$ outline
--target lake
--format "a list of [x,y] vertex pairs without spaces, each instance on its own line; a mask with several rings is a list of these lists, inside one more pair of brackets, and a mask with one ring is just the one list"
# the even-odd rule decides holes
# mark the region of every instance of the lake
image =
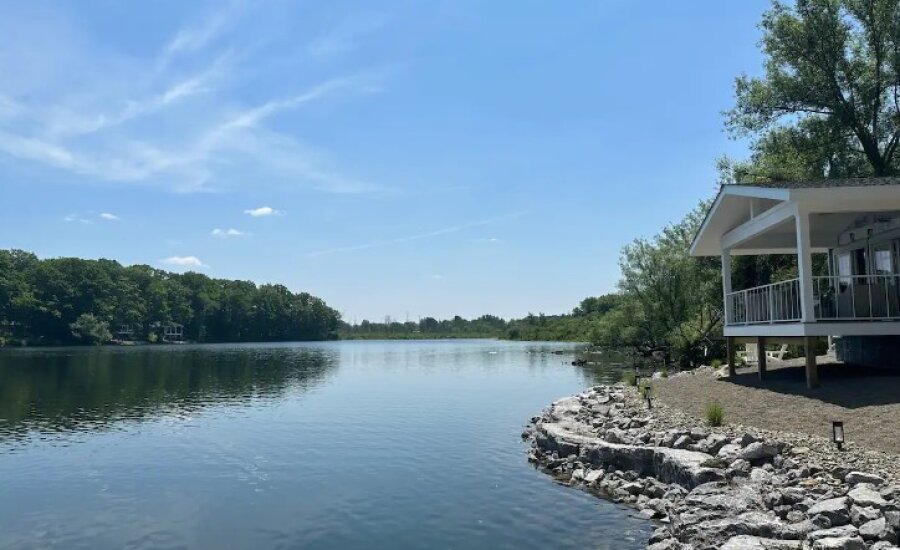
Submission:
[[161,346],[0,350],[0,548],[464,548],[643,548],[653,525],[632,517],[627,509],[557,484],[527,463],[527,448],[520,435],[525,424],[553,400],[620,376],[614,367],[570,367],[575,347],[570,344],[470,340]]

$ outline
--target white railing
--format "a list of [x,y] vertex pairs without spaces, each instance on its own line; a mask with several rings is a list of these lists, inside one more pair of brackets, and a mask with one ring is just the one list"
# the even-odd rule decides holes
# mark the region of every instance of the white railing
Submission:
[[[814,313],[816,320],[840,321],[900,319],[900,275],[861,275],[857,276],[816,276],[812,278]],[[766,324],[801,321],[802,317],[799,279],[789,280],[730,293],[726,297],[727,325]]]
[[900,295],[898,291],[900,276],[894,275],[861,275],[857,276],[823,276],[813,277],[813,290],[816,319],[827,320],[883,320],[900,318]]
[[799,278],[779,282],[730,293],[726,297],[727,325],[738,325],[787,322],[795,322],[801,319]]

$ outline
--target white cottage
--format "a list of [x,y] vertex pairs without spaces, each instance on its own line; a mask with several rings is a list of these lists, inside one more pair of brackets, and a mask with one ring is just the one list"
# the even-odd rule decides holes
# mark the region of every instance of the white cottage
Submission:
[[[810,351],[817,336],[840,336],[837,347],[838,358],[852,363],[897,364],[900,353],[900,178],[868,178],[768,184],[764,186],[737,184],[722,187],[693,242],[690,253],[695,256],[721,256],[724,294],[725,326],[730,370],[734,369],[734,347],[737,342],[767,343],[801,341],[807,348],[807,386],[819,385],[814,352]],[[796,254],[799,277],[753,288],[732,288],[731,259],[732,255]],[[828,274],[813,275],[813,253],[828,253]],[[760,353],[760,377],[765,371],[765,353]]]

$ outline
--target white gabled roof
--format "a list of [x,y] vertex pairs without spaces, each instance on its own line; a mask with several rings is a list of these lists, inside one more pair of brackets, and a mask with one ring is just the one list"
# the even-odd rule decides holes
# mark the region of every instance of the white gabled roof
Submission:
[[[900,178],[887,177],[882,178],[842,179],[790,183],[782,182],[762,185],[731,184],[722,186],[693,241],[690,250],[692,256],[719,256],[722,251],[722,236],[730,231],[776,207],[788,202],[796,203],[806,211],[817,214],[811,222],[811,240],[814,249],[825,250],[835,245],[839,228],[845,226],[848,218],[861,213],[892,211],[900,211]],[[793,221],[774,227],[765,234],[731,250],[737,254],[770,253],[791,253],[794,249]]]

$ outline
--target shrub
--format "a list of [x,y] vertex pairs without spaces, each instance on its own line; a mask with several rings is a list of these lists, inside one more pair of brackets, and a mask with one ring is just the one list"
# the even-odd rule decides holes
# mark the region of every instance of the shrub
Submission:
[[715,369],[717,369],[721,367],[723,363],[720,359],[713,359],[711,363],[711,366]]
[[625,384],[627,386],[635,387],[637,384],[637,378],[635,373],[631,371],[626,371],[628,372],[623,373],[622,380]]
[[107,322],[98,319],[92,314],[87,313],[79,316],[76,321],[70,324],[70,328],[74,337],[79,339],[87,343],[91,343],[99,345],[111,339],[112,337]]
[[668,378],[669,375],[668,368],[667,366],[663,366],[661,369],[661,377],[664,378]]
[[718,403],[712,403],[707,405],[705,412],[706,421],[709,426],[714,427],[720,426],[724,423],[725,413],[723,407]]

